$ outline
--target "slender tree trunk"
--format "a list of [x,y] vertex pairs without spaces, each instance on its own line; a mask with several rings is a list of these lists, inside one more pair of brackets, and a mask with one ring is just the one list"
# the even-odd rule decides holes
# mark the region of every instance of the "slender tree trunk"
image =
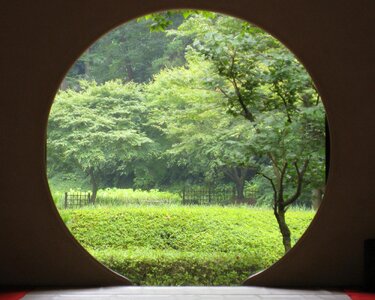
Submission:
[[89,172],[91,187],[92,185],[92,193],[91,200],[94,205],[96,201],[96,199],[98,189],[98,185],[97,178],[96,178],[94,173],[91,169]]
[[314,210],[318,210],[318,209],[320,206],[321,202],[323,198],[325,187],[319,187],[321,188],[316,188],[312,190],[312,205],[314,209]]
[[247,168],[236,167],[232,167],[232,168],[225,170],[224,171],[227,176],[234,182],[236,191],[236,195],[235,200],[234,198],[235,203],[244,203],[245,201],[244,189],[246,176],[248,172]]
[[64,78],[60,85],[59,89],[62,90],[66,90],[68,86],[67,80],[65,76]]
[[281,171],[279,167],[278,163],[275,157],[272,153],[268,153],[268,157],[270,158],[273,171],[274,175],[276,179],[276,187],[278,191],[280,189],[281,179]]
[[[287,199],[284,198],[284,179],[287,169],[288,164],[284,163],[283,168],[275,167],[273,171],[278,170],[274,173],[280,174],[280,176],[276,176],[277,181],[275,185],[274,180],[265,174],[260,174],[269,181],[272,187],[274,193],[273,202],[273,208],[275,217],[278,223],[279,228],[282,235],[283,242],[285,253],[291,249],[291,233],[289,228],[285,220],[286,209],[298,199],[301,194],[304,175],[309,163],[309,160],[305,160],[302,167],[303,168],[299,168],[297,161],[293,163],[297,174],[297,184],[296,189],[294,194]],[[272,162],[276,167],[275,161],[271,155]]]
[[278,210],[274,212],[275,216],[277,220],[280,231],[282,235],[283,243],[285,251],[285,253],[288,252],[291,248],[291,233],[289,228],[285,220],[285,211],[283,208],[282,210]]
[[[84,75],[84,77],[89,77],[90,75],[91,68],[90,67],[90,62],[88,60],[84,60],[83,62],[82,75]],[[87,53],[93,52],[92,51],[92,47],[90,47],[87,49]]]
[[236,189],[236,199],[238,203],[243,203],[245,201],[244,188],[244,180],[243,178],[239,178],[235,183]]
[[125,66],[126,71],[127,75],[126,81],[133,81],[134,79],[134,72],[132,67],[130,63],[127,62]]

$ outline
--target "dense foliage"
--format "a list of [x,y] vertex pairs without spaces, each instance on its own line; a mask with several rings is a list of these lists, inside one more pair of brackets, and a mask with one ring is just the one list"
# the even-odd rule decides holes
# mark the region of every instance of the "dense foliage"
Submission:
[[48,131],[49,160],[52,167],[69,171],[79,170],[89,177],[92,185],[92,191],[94,202],[99,185],[108,175],[119,176],[126,174],[128,165],[136,162],[140,164],[153,156],[154,143],[141,128],[146,119],[146,108],[138,86],[132,83],[123,84],[119,81],[110,81],[102,85],[98,85],[94,82],[81,82],[82,90],[78,92],[71,90],[60,92],[52,108]]
[[[293,205],[311,206],[320,203],[325,188],[324,167],[325,163],[324,152],[325,135],[324,110],[312,80],[298,61],[282,44],[258,28],[241,20],[224,15],[190,10],[150,15],[118,28],[92,46],[74,66],[64,82],[52,109],[48,129],[48,172],[51,182],[60,184],[67,178],[79,179],[73,189],[90,185],[94,203],[99,188],[119,188],[176,190],[184,185],[233,185],[237,191],[232,204],[256,203],[271,206],[283,239],[285,252],[291,248],[293,236],[286,212]],[[253,191],[254,199],[247,199],[245,189]]]
[[[61,211],[62,218],[78,241],[104,264],[130,278],[135,284],[152,285],[238,285],[251,274],[267,267],[282,256],[283,248],[279,242],[280,236],[271,209],[250,209],[246,207],[211,207],[193,206],[189,207],[171,206],[169,207],[128,207],[69,210]],[[288,216],[288,221],[293,231],[293,243],[298,240],[310,222],[314,214],[312,211],[292,210]]]
[[151,250],[150,249],[137,251],[120,251],[116,250],[90,251],[96,258],[108,267],[130,279],[134,285],[183,286],[228,286],[239,285],[251,275],[266,267],[261,260],[250,255],[244,254],[221,253],[211,252],[204,253],[200,252],[183,252],[179,251]]
[[[144,20],[140,22],[134,20],[129,22],[125,26],[121,26],[105,35],[94,44],[78,59],[65,78],[62,84],[63,89],[71,88],[76,89],[80,88],[79,80],[93,80],[99,83],[103,83],[107,81],[118,79],[129,82],[130,81],[139,83],[150,81],[153,75],[166,66],[171,67],[183,65],[185,63],[184,54],[184,48],[189,42],[188,38],[176,40],[162,32],[150,32],[151,20]],[[171,17],[169,27],[166,23],[164,28],[177,28],[183,19],[182,16],[176,14]]]
[[[182,22],[178,29],[170,29],[165,32],[147,32],[150,21],[132,22],[119,28],[99,41],[76,63],[75,68],[83,61],[90,61],[90,68],[86,68],[83,76],[71,72],[67,78],[75,78],[77,91],[59,92],[51,113],[49,125],[48,153],[49,177],[60,176],[64,182],[69,172],[71,177],[83,177],[75,175],[81,168],[87,176],[89,167],[80,168],[75,159],[71,160],[72,148],[84,153],[90,144],[92,170],[97,168],[99,154],[105,159],[113,154],[118,157],[115,167],[101,169],[96,185],[100,187],[164,188],[189,182],[231,181],[236,184],[239,198],[243,197],[242,192],[246,181],[252,178],[257,171],[272,176],[272,169],[280,168],[288,161],[287,174],[290,181],[284,186],[287,193],[292,193],[295,171],[292,162],[296,158],[310,160],[304,182],[304,186],[299,202],[309,206],[312,198],[311,191],[324,188],[324,116],[323,109],[310,79],[299,63],[281,44],[254,26],[245,27],[243,22],[229,17],[211,14],[209,18],[189,12],[185,21],[174,14],[174,28]],[[138,135],[146,136],[154,146],[154,153],[145,160],[144,152],[128,145],[122,146],[142,158],[135,163],[130,164],[131,159],[122,159],[123,150],[111,151],[116,147],[108,147],[107,153],[96,151],[100,144],[87,137],[85,133],[100,130],[105,133],[114,128],[107,125],[110,121],[118,130],[126,132],[136,129]],[[135,79],[120,76],[127,61],[147,78],[154,76],[152,82],[146,86],[126,83],[122,88],[120,81],[100,84],[78,81],[81,77],[99,82],[117,78],[125,82]],[[146,45],[169,48],[171,42],[184,41],[183,46],[175,48],[173,53],[182,55],[183,60],[171,65],[169,59],[161,59],[168,50],[164,50],[152,55],[140,50]],[[259,197],[272,198],[272,189],[265,178],[256,181],[262,191]],[[152,73],[134,57],[135,53],[142,56],[143,64],[164,60]],[[132,109],[118,108],[127,104],[116,91],[132,96]],[[131,114],[143,117],[133,118],[137,124],[118,123],[119,118],[125,118]],[[77,147],[68,135],[82,135],[85,140]],[[236,95],[240,95],[247,110],[242,110]],[[147,37],[146,41],[135,41],[136,34]],[[246,124],[246,119],[256,119],[253,125]],[[111,105],[112,100],[107,98],[117,99],[118,105]],[[60,150],[55,151],[57,142]],[[92,89],[97,92],[93,98]],[[58,139],[66,139],[64,144]]]

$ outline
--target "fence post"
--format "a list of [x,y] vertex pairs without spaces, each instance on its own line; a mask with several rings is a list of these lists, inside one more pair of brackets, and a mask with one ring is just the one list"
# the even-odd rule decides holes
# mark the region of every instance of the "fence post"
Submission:
[[91,195],[92,194],[88,193],[88,204],[91,204]]
[[67,209],[68,205],[68,194],[66,191],[65,194],[64,208]]

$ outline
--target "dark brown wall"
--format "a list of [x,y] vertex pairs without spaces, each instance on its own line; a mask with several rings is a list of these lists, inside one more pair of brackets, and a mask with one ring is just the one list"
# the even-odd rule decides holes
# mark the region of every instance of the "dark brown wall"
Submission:
[[279,262],[264,272],[248,280],[246,284],[281,286],[353,286],[362,284],[362,243],[365,238],[375,238],[375,194],[374,190],[375,157],[375,101],[374,97],[375,63],[375,0],[229,0],[137,0],[36,0],[32,1],[2,0],[0,4],[0,97],[0,142],[0,242],[0,285],[45,286],[77,286],[127,284],[127,280],[111,272],[90,257],[72,237],[60,219],[49,194],[45,171],[45,135],[48,113],[55,93],[65,73],[77,57],[100,36],[114,27],[134,17],[159,9],[191,7],[221,11],[246,19],[266,29],[286,44],[300,58],[315,80],[326,106],[331,132],[331,170],[324,202],[308,231],[296,246]]

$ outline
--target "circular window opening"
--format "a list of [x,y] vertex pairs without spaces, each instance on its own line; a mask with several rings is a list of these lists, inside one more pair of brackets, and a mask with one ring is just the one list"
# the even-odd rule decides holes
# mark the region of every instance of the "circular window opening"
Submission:
[[140,285],[239,285],[252,274],[270,266],[293,246],[307,228],[320,204],[325,190],[325,113],[317,91],[308,73],[288,49],[264,31],[242,20],[214,12],[183,10],[152,14],[127,23],[104,36],[89,48],[75,63],[66,76],[57,94],[49,116],[47,148],[48,178],[53,198],[65,223],[77,240],[102,263]]

